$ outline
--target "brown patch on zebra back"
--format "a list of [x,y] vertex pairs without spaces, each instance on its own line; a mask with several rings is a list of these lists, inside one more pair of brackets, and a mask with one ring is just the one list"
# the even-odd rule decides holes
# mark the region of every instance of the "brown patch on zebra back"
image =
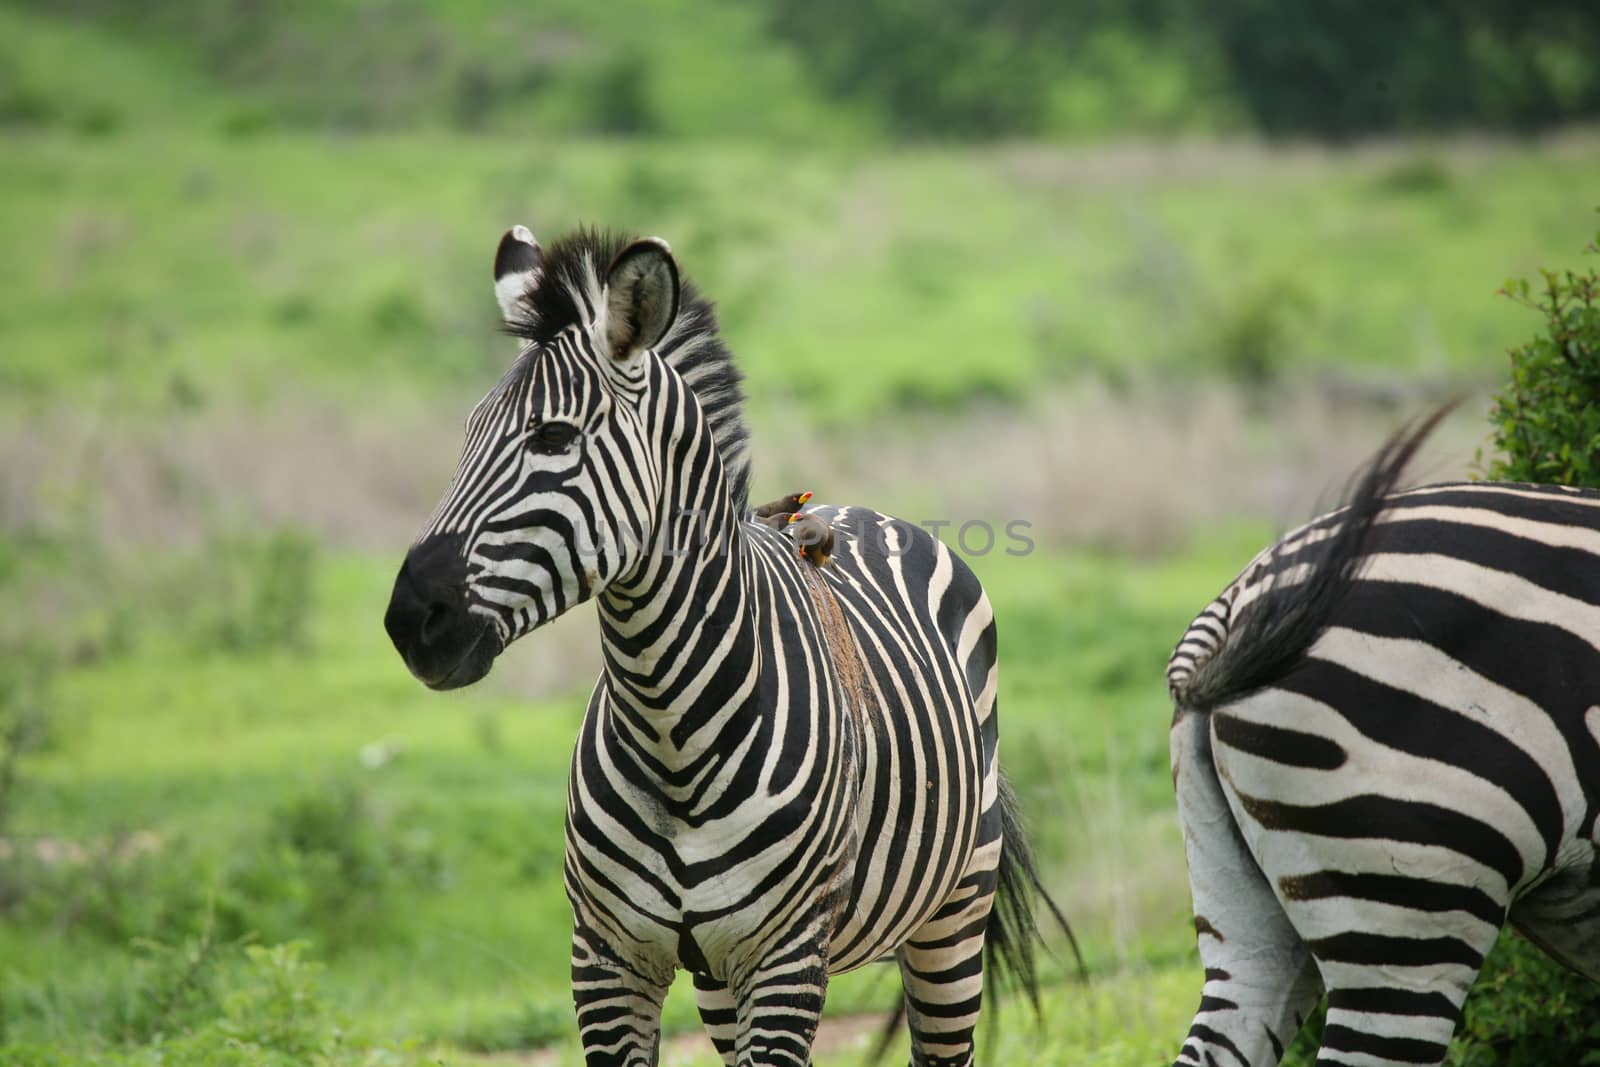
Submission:
[[859,647],[846,619],[834,591],[819,569],[808,564],[800,566],[808,591],[817,609],[822,632],[848,705],[859,724],[866,709],[875,702]]

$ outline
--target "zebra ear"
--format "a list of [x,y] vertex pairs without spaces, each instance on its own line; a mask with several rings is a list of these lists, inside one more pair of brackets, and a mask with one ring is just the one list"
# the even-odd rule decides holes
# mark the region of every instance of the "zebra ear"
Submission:
[[621,361],[660,342],[670,328],[678,312],[680,283],[677,267],[668,244],[659,238],[651,237],[635,241],[620,252],[607,270],[605,301],[605,340],[612,358]]
[[494,260],[495,294],[506,322],[515,322],[527,317],[527,311],[520,305],[524,295],[535,286],[543,264],[543,250],[527,227],[518,225],[507,231],[500,241]]

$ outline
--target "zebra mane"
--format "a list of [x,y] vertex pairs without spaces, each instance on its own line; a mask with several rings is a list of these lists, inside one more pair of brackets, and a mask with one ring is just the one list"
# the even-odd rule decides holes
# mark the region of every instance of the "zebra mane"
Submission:
[[[743,517],[748,508],[750,472],[750,434],[744,419],[743,377],[721,336],[713,303],[698,292],[692,282],[680,272],[680,310],[667,334],[654,349],[691,386],[707,419],[722,461],[736,515]],[[512,336],[537,344],[547,344],[570,325],[591,323],[599,306],[607,268],[634,237],[603,229],[582,227],[554,241],[544,252],[537,280],[518,301],[522,314],[506,324]]]

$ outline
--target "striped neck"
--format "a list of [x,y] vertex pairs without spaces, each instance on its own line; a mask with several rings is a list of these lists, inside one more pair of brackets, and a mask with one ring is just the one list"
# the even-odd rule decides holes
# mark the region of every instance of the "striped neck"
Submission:
[[[711,432],[703,422],[687,427],[663,467],[661,502],[642,561],[632,574],[613,583],[598,599],[608,708],[606,724],[671,797],[690,798],[727,746],[717,744],[719,737],[742,736],[755,725],[760,660],[753,606],[751,548],[735,508]],[[690,404],[686,413],[693,422],[698,416],[697,405]]]

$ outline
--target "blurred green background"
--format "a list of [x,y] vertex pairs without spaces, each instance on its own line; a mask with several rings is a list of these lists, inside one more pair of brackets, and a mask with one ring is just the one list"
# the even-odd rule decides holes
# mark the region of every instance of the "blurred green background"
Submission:
[[[1051,887],[1083,936],[1093,981],[1052,986],[1042,1036],[1009,1004],[991,1059],[1114,1065],[1171,1062],[1201,985],[1168,773],[1163,661],[1182,628],[1276,530],[1309,514],[1400,418],[1455,390],[1483,398],[1534,321],[1494,292],[1505,277],[1576,263],[1600,197],[1600,23],[1588,2],[1394,6],[1343,0],[1296,11],[1254,0],[907,2],[669,0],[624,7],[563,0],[163,0],[0,0],[0,696],[0,1063],[576,1063],[567,981],[569,917],[560,882],[565,763],[598,656],[587,610],[517,646],[482,686],[441,697],[410,680],[380,627],[391,576],[453,467],[461,418],[513,355],[489,291],[497,237],[519,221],[547,239],[582,221],[662,235],[713,299],[749,382],[758,499],[801,488],[920,520],[1029,522],[1033,553],[967,550],[1000,612],[1004,759],[1020,789]],[[836,982],[821,1063],[854,1063],[898,983],[885,968]],[[1439,434],[1417,476],[1460,477],[1488,435],[1475,400]],[[668,1063],[712,1063],[681,989],[668,1006]]]

